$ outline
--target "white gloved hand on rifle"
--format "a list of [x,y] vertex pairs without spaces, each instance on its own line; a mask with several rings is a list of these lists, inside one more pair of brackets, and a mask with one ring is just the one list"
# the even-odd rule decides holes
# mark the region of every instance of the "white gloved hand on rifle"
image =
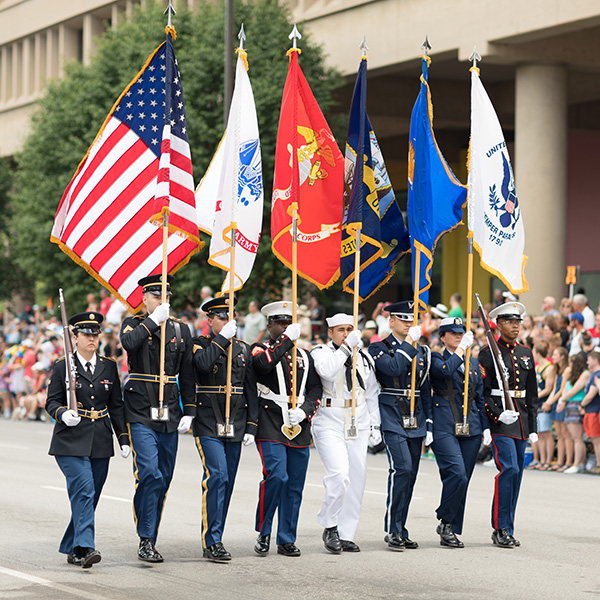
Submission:
[[80,423],[81,419],[77,412],[72,409],[67,409],[61,416],[61,420],[69,427],[74,427]]
[[510,425],[517,421],[519,417],[519,413],[515,411],[505,410],[500,415],[498,420],[507,425]]

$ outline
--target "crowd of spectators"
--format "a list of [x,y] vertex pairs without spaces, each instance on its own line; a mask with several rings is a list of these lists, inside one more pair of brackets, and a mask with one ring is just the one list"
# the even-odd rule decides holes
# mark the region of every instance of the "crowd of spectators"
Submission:
[[[534,354],[539,387],[538,442],[533,447],[533,458],[528,468],[569,473],[591,472],[600,475],[600,420],[600,306],[595,313],[584,294],[576,294],[572,299],[564,298],[558,303],[551,296],[544,298],[539,314],[526,314],[521,328],[519,342],[531,348]],[[51,309],[42,310],[35,306],[4,324],[0,338],[0,395],[3,418],[38,420],[47,419],[44,410],[47,383],[54,361],[63,354],[62,325]],[[102,289],[99,294],[90,293],[87,297],[87,310],[96,310],[106,316],[98,352],[116,360],[123,380],[127,375],[127,360],[119,340],[120,325],[127,312],[126,307]],[[313,296],[298,308],[298,319],[303,329],[298,345],[307,350],[326,341],[325,310]],[[456,293],[451,296],[448,308],[442,304],[432,307],[421,318],[422,342],[433,351],[443,351],[437,330],[441,319],[447,316],[464,316],[461,295]],[[267,338],[267,322],[254,299],[245,307],[237,306],[238,337],[251,344]],[[380,302],[369,317],[363,314],[359,319],[364,347],[390,334],[389,315],[385,310],[386,302]],[[209,333],[207,318],[201,309],[202,303],[213,298],[213,292],[208,286],[201,289],[201,305],[195,308],[191,302],[178,315],[194,335],[205,335]],[[475,339],[470,354],[476,359],[480,349],[487,344],[484,328],[475,312],[470,322]],[[486,306],[487,312],[511,297],[509,293],[494,295],[493,302]]]

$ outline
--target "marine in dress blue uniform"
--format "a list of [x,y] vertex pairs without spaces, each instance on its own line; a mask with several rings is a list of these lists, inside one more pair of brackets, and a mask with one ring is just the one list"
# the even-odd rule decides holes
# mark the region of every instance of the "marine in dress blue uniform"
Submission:
[[521,544],[514,537],[514,521],[524,465],[524,454],[528,440],[532,443],[537,442],[536,422],[538,402],[538,394],[534,361],[531,350],[516,342],[525,308],[520,302],[508,302],[490,311],[489,317],[495,319],[501,336],[497,341],[508,375],[509,392],[517,411],[506,410],[501,385],[489,346],[480,351],[479,362],[484,382],[484,397],[491,428],[493,455],[498,471],[495,481],[492,509],[492,540],[494,544],[504,548],[512,548]]
[[48,388],[46,410],[56,421],[52,437],[49,454],[54,456],[67,481],[67,488],[71,505],[71,519],[60,544],[59,551],[67,555],[67,562],[88,568],[101,560],[100,552],[95,549],[94,537],[95,529],[95,512],[108,471],[110,457],[114,456],[113,443],[113,429],[117,436],[124,459],[130,454],[129,437],[126,428],[119,376],[115,360],[97,355],[102,314],[94,311],[74,315],[69,321],[75,337],[75,351],[77,412],[68,408],[66,377],[66,361],[62,358],[56,361]]
[[[430,352],[428,347],[417,344],[416,349],[412,344],[420,338],[420,326],[412,327],[414,302],[406,301],[389,305],[385,308],[390,314],[391,334],[383,340],[369,345],[368,350],[374,360],[377,378],[382,389],[379,395],[379,406],[381,418],[381,426],[389,463],[388,488],[384,529],[387,533],[385,540],[389,548],[396,551],[419,548],[417,542],[410,539],[406,524],[409,506],[418,471],[423,440],[432,436],[432,418],[431,391],[429,378]],[[416,428],[409,427],[412,361],[416,361],[415,410]]]
[[[269,552],[271,532],[275,512],[278,512],[277,553],[287,556],[300,556],[300,549],[295,545],[299,513],[309,458],[310,432],[310,420],[318,407],[322,391],[321,381],[315,370],[313,360],[308,352],[298,348],[296,361],[297,369],[296,386],[297,408],[291,409],[293,347],[300,334],[300,325],[292,322],[292,302],[272,302],[260,310],[268,319],[269,341],[252,345],[253,362],[258,384],[259,402],[259,419],[256,443],[263,469],[263,479],[259,486],[259,497],[256,514],[256,530],[259,534],[254,549],[257,554],[264,556]],[[285,427],[291,439],[282,432]]]
[[461,318],[451,317],[442,319],[438,332],[445,348],[442,354],[433,351],[430,375],[433,398],[433,441],[431,446],[437,462],[442,483],[441,502],[435,514],[440,521],[437,529],[441,545],[454,548],[463,548],[465,544],[456,536],[462,532],[467,490],[481,444],[482,433],[486,445],[492,443],[483,394],[483,382],[477,361],[471,357],[469,364],[468,408],[467,415],[468,433],[463,426],[464,405],[465,351],[473,342],[473,332],[467,332]]
[[[201,308],[206,314],[212,331],[210,335],[193,338],[193,362],[197,384],[197,410],[193,425],[194,436],[203,467],[202,494],[202,541],[205,557],[214,562],[226,562],[232,558],[223,545],[222,536],[240,458],[242,442],[246,445],[254,443],[258,419],[258,398],[250,346],[235,336],[236,326],[235,319],[228,322],[229,298],[221,297],[204,303]],[[225,414],[227,375],[227,355],[232,351],[230,410],[230,424],[233,428],[231,437],[225,436]]]
[[[191,334],[187,325],[169,317],[169,303],[161,304],[161,275],[153,275],[139,280],[147,313],[126,318],[121,327],[120,337],[123,348],[127,351],[130,376],[124,387],[125,414],[130,434],[134,459],[133,464],[136,487],[134,497],[134,517],[139,538],[138,559],[148,562],[163,562],[163,557],[155,548],[161,516],[174,469],[178,444],[178,429],[182,432],[188,431],[196,411]],[[160,344],[165,344],[165,365],[164,406],[168,408],[168,420],[160,421],[154,420],[159,404]],[[170,297],[173,276],[168,275],[167,293]],[[161,324],[165,320],[165,340],[161,340]],[[183,413],[180,404],[180,395],[183,406]]]

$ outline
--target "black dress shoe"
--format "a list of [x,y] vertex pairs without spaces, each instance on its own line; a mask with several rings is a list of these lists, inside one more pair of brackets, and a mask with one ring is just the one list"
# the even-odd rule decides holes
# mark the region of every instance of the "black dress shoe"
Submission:
[[277,546],[277,553],[285,556],[296,557],[301,555],[300,549],[295,546],[295,544],[290,542]]
[[419,548],[419,544],[415,541],[412,540],[408,537],[403,537],[402,539],[404,543],[404,547],[407,549],[415,549]]
[[403,551],[405,547],[404,541],[399,533],[390,533],[385,536],[384,540],[387,544],[390,549],[394,551]]
[[100,552],[92,548],[87,548],[80,560],[81,567],[85,569],[90,568],[95,564],[101,562],[101,556]]
[[66,559],[68,564],[72,564],[74,565],[81,566],[81,558],[73,554],[67,554],[67,558]]
[[436,530],[436,531],[440,537],[440,545],[453,548],[463,548],[464,546],[463,542],[459,540],[453,531],[452,524],[448,523],[440,522]]
[[271,535],[269,534],[263,536],[259,535],[256,541],[254,546],[254,550],[257,554],[261,556],[265,556],[268,554],[270,547],[270,539]]
[[360,550],[359,546],[352,541],[346,540],[340,540],[343,553],[344,552],[360,552]]
[[151,538],[140,538],[140,541],[138,551],[138,559],[146,562],[157,563],[164,561],[163,557],[156,550],[154,546],[153,542]]
[[337,526],[332,527],[324,529],[322,537],[324,544],[325,548],[331,553],[336,554],[341,554],[342,550],[342,546],[337,528]]
[[504,548],[514,548],[515,545],[510,536],[507,529],[499,529],[497,530],[493,530],[491,538],[494,544]]
[[521,542],[515,538],[511,535],[509,535],[509,536],[513,543],[515,547],[517,547],[521,545]]
[[203,555],[206,559],[207,558],[213,562],[222,563],[230,561],[232,557],[230,553],[226,551],[226,550],[221,542],[217,542],[204,550]]

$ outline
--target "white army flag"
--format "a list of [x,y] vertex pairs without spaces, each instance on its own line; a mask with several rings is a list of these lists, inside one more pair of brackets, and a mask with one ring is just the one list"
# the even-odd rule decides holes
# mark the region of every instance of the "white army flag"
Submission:
[[523,272],[528,257],[524,255],[524,229],[522,215],[516,193],[513,173],[501,126],[493,106],[481,82],[477,68],[471,68],[471,135],[469,157],[468,196],[468,227],[473,236],[474,244],[481,256],[481,266],[501,279],[513,294],[525,293],[529,287]]
[[252,90],[247,71],[247,59],[245,50],[238,50],[235,87],[226,130],[208,170],[196,189],[196,204],[199,229],[212,236],[209,252],[209,263],[228,272],[221,291],[227,292],[230,286],[231,248],[232,223],[236,225],[235,263],[233,267],[233,289],[238,290],[244,285],[252,270],[258,247],[262,224],[263,208],[263,190],[262,163],[257,118]]

